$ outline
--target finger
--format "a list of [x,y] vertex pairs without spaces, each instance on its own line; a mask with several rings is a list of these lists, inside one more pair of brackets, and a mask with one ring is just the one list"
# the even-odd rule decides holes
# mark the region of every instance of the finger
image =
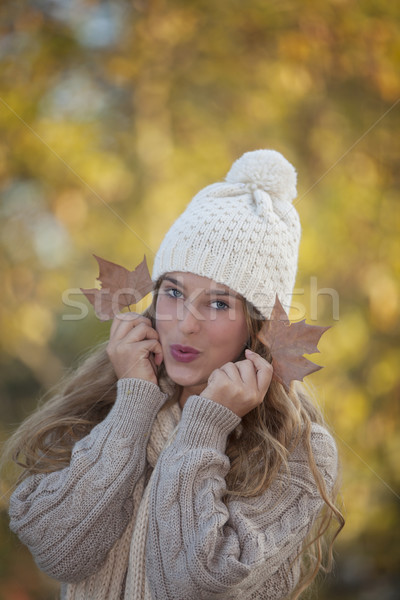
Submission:
[[138,352],[134,358],[128,363],[130,364],[125,364],[125,369],[119,372],[119,378],[123,377],[127,377],[136,376],[131,374],[133,368],[139,364],[143,359],[149,361],[153,371],[156,376],[157,374],[157,357],[161,354],[162,358],[162,351],[160,347],[157,347],[157,342],[153,341],[143,341],[145,342],[140,342],[136,345]]
[[220,369],[214,369],[210,374],[208,378],[208,382],[210,382],[215,379],[216,376],[219,370]]
[[258,387],[257,376],[257,371],[253,361],[245,359],[247,360],[237,361],[235,364],[238,370],[240,376],[244,384],[250,385],[254,385]]
[[235,364],[231,362],[230,362],[221,366],[219,370],[226,374],[230,380],[234,382],[239,383],[241,382],[241,379],[240,374]]
[[151,320],[137,313],[131,312],[126,313],[122,313],[114,318],[110,331],[110,338],[112,337],[115,339],[120,339],[125,336],[128,331],[133,328],[144,322],[150,326],[152,325]]
[[155,359],[156,364],[161,364],[163,358],[163,354],[161,345],[158,340],[146,340],[140,341],[136,343],[139,355],[143,358],[150,358],[151,354],[153,354]]
[[142,322],[127,332],[124,337],[119,340],[121,341],[131,343],[141,341],[147,339],[159,339],[159,335],[156,330],[147,324]]
[[207,385],[207,390],[216,388],[220,394],[221,387],[228,386],[228,387],[232,386],[232,379],[230,379],[226,372],[220,368],[218,368],[211,372],[208,378]]
[[245,354],[248,359],[252,361],[256,370],[257,382],[258,388],[262,391],[267,391],[270,384],[272,378],[273,370],[272,365],[258,354],[246,348]]
[[157,353],[154,352],[154,356],[155,364],[158,366],[160,366],[162,363],[164,359],[163,354],[162,347],[160,346],[161,347],[161,351]]
[[[143,342],[147,343],[142,347],[149,349],[148,359],[152,362],[153,357],[155,365],[160,366],[163,361],[163,354],[162,347],[159,341],[158,333],[154,329],[148,328],[147,332],[146,337],[139,340],[133,340],[133,343],[136,343],[140,348]],[[126,339],[127,343],[131,343],[130,339]],[[147,342],[156,342],[150,344]],[[134,335],[135,331],[132,332]]]
[[[129,312],[127,313],[118,313],[114,318],[111,326],[110,333],[110,337],[116,333],[121,327],[122,323],[131,321],[135,320],[141,316],[137,313],[133,312]],[[129,317],[122,318],[123,314],[129,315]]]
[[157,366],[160,366],[163,361],[163,354],[162,347],[158,340],[153,340],[156,342],[151,346],[149,346],[150,354],[149,353],[149,357],[150,361],[154,356],[154,361]]

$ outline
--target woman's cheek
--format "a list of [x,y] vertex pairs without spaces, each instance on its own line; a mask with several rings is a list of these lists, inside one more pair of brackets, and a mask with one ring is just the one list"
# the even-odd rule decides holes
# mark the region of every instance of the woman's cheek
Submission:
[[160,333],[164,328],[163,326],[169,317],[164,297],[159,297],[156,306],[156,313],[155,320],[156,322],[155,327],[156,331]]

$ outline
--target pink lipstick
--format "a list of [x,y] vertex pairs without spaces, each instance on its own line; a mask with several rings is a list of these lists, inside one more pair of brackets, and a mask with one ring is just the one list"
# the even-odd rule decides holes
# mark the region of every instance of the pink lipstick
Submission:
[[182,346],[177,344],[170,345],[171,354],[174,359],[180,362],[191,362],[199,355],[199,351],[194,348],[186,346]]

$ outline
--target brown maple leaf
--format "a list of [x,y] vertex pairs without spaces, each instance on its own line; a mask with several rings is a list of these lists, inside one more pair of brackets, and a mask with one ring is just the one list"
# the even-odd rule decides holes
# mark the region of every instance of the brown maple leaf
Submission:
[[132,272],[117,264],[93,255],[99,264],[99,275],[97,278],[101,283],[101,288],[85,289],[80,289],[85,295],[94,307],[96,314],[100,320],[105,321],[110,320],[124,308],[137,303],[153,289],[153,283],[147,266],[146,257],[143,260]]
[[319,352],[318,343],[323,333],[330,328],[305,324],[305,320],[291,324],[277,296],[271,315],[271,319],[265,322],[258,335],[260,341],[268,347],[272,356],[273,378],[282,384],[288,392],[292,380],[302,381],[305,376],[323,368],[304,357],[304,353],[309,354]]

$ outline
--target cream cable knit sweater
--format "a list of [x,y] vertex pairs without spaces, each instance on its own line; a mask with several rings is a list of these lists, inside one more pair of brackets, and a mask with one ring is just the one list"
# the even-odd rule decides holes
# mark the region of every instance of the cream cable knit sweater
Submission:
[[[240,423],[240,418],[223,406],[199,396],[191,396],[185,404],[176,437],[160,454],[156,463],[151,491],[146,553],[146,573],[153,600],[242,600],[282,599],[295,587],[298,577],[298,565],[290,565],[323,504],[308,466],[304,449],[298,447],[289,459],[290,481],[284,473],[259,499],[233,499],[228,509],[222,501],[229,464],[225,451],[228,434]],[[123,597],[126,574],[115,559],[124,544],[129,548],[136,511],[152,469],[147,459],[146,448],[155,417],[167,398],[155,384],[137,379],[123,379],[118,382],[117,399],[108,416],[74,447],[70,466],[54,473],[33,475],[20,484],[12,496],[10,504],[10,526],[31,551],[39,567],[49,575],[62,582],[79,582],[82,599],[106,570],[109,574],[110,600]],[[337,470],[337,451],[333,439],[323,427],[312,425],[312,445],[317,464],[330,488]]]

